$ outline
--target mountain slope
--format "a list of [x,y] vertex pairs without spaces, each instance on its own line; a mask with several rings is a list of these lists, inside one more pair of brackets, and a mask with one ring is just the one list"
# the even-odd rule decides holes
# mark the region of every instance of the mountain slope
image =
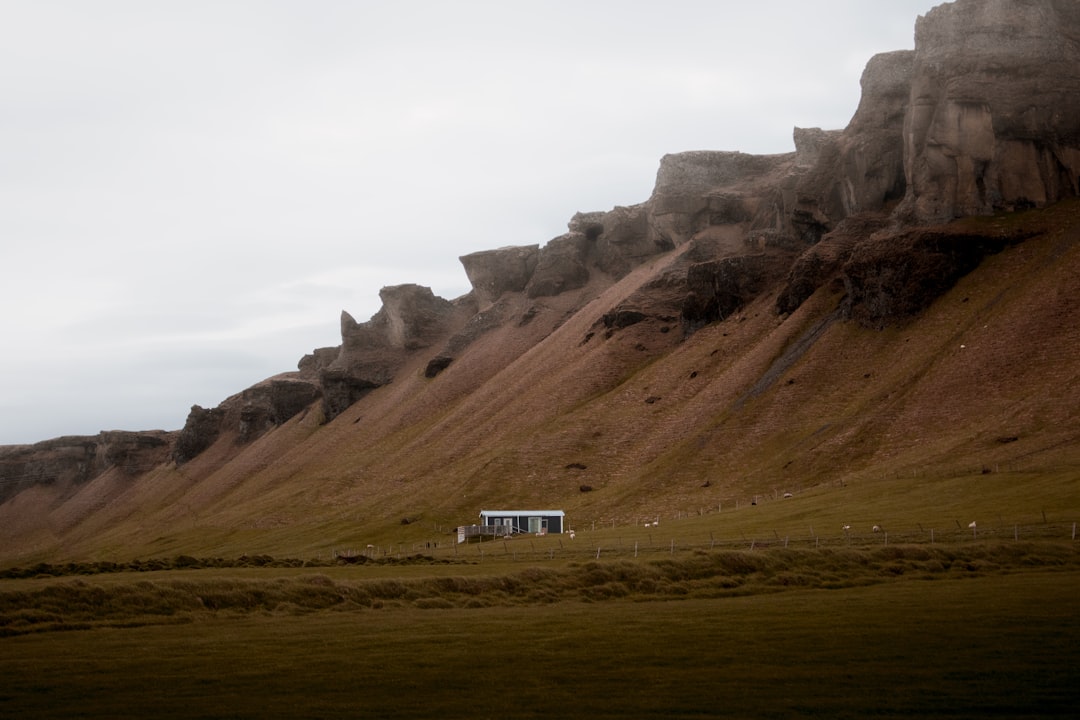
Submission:
[[[1080,112],[1070,113],[1080,82],[1080,14],[1059,0],[959,2],[939,7],[917,22],[916,49],[873,58],[863,76],[863,103],[845,131],[795,130],[796,152],[772,157],[698,151],[663,157],[653,195],[645,204],[574,216],[564,234],[543,246],[501,248],[462,257],[474,291],[449,302],[416,285],[383,288],[384,309],[364,324],[342,316],[342,345],[305,355],[296,371],[268,379],[211,409],[194,407],[183,432],[171,434],[112,434],[0,449],[0,561],[170,554],[306,554],[370,542],[418,542],[472,521],[482,507],[559,507],[573,520],[625,523],[799,493],[842,493],[851,485],[896,493],[896,478],[965,479],[1050,477],[1032,485],[1032,502],[1078,513],[1080,361]],[[1025,22],[1020,47],[983,42]],[[1017,118],[1013,111],[1027,95],[1052,103]],[[1048,48],[1057,60],[1042,66],[1028,62]]]

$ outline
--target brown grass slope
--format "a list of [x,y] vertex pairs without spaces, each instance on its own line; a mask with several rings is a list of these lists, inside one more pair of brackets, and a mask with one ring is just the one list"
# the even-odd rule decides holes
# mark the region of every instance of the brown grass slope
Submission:
[[[300,557],[334,548],[424,538],[474,520],[481,507],[562,507],[571,519],[626,523],[791,493],[843,493],[848,485],[880,483],[882,492],[899,493],[897,477],[936,482],[990,475],[1055,478],[1050,484],[1034,482],[1032,504],[1076,512],[1076,479],[1080,473],[1080,313],[1080,204],[1068,201],[1044,211],[959,221],[956,228],[993,235],[1027,224],[1036,236],[987,259],[914,320],[880,330],[867,329],[843,317],[843,289],[829,283],[788,317],[774,312],[779,285],[736,313],[683,339],[677,294],[640,291],[679,259],[677,249],[608,287],[599,284],[543,302],[511,297],[506,322],[484,335],[435,379],[423,377],[427,358],[421,354],[390,384],[372,392],[326,425],[316,407],[240,449],[228,435],[187,465],[166,466],[134,478],[105,475],[73,494],[43,487],[0,508],[6,559],[131,557],[140,555],[268,553]],[[608,332],[602,314],[630,301],[649,319]]]

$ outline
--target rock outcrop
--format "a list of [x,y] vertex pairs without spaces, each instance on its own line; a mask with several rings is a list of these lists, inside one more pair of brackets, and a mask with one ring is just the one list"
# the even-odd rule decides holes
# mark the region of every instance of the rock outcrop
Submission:
[[844,306],[846,316],[867,327],[876,328],[915,317],[962,277],[975,269],[986,256],[1000,252],[1008,246],[1021,242],[1030,235],[1024,233],[982,232],[950,226],[946,227],[916,228],[889,233],[878,233],[854,247],[842,270],[847,295]]
[[505,292],[519,292],[523,291],[534,273],[539,259],[539,245],[507,247],[471,253],[460,258],[475,295],[482,304],[492,304]]
[[917,20],[915,32],[916,45],[909,108],[904,125],[905,172],[908,186],[903,211],[907,222],[931,223],[963,216],[1030,207],[1040,207],[1080,193],[1080,4],[1070,0],[963,0],[939,6]]
[[815,243],[845,218],[864,212],[875,212],[894,204],[904,196],[906,188],[902,135],[904,118],[908,107],[914,53],[909,50],[875,55],[868,63],[861,77],[862,94],[860,104],[848,127],[843,130],[824,133],[817,129],[795,129],[798,166],[805,169],[796,180],[796,204],[791,218],[792,234]]
[[263,381],[227,399],[215,408],[204,408],[198,405],[192,406],[183,428],[177,435],[171,455],[172,460],[178,464],[188,462],[208,448],[224,435],[232,436],[240,444],[251,442],[273,428],[279,426],[304,411],[322,395],[323,390],[317,383],[299,373],[286,373]]
[[564,292],[582,287],[587,284],[590,274],[587,264],[590,242],[589,237],[583,232],[571,232],[549,241],[540,252],[535,268],[526,286],[527,295],[532,298],[558,295]]
[[[418,284],[382,288],[382,308],[365,323],[341,313],[341,346],[319,349],[299,360],[298,371],[271,378],[207,410],[196,405],[173,442],[171,458],[185,463],[225,436],[248,443],[320,402],[327,422],[375,389],[392,382],[412,360],[433,382],[483,335],[512,323],[523,328],[550,299],[575,291],[596,297],[660,254],[674,251],[652,278],[644,278],[598,315],[606,337],[650,319],[665,333],[681,318],[684,334],[727,316],[766,293],[775,293],[778,314],[793,313],[823,285],[847,294],[836,313],[876,328],[917,314],[985,256],[1023,238],[926,227],[959,217],[1043,206],[1080,194],[1080,4],[1072,0],[959,0],[937,7],[916,21],[915,49],[880,54],[869,60],[861,79],[862,101],[844,129],[795,128],[794,152],[764,156],[736,152],[698,151],[670,154],[661,158],[652,195],[644,203],[573,215],[565,233],[546,242],[479,251],[459,258],[473,289],[460,299],[444,300]],[[54,452],[74,478],[102,441],[65,443]]]
[[223,428],[226,414],[224,408],[204,408],[198,405],[193,405],[190,410],[184,426],[178,436],[172,452],[172,459],[179,465],[189,461],[212,445],[219,437]]
[[[328,420],[335,417],[371,390],[389,383],[410,354],[445,340],[461,323],[461,316],[475,311],[475,301],[471,299],[452,302],[434,295],[430,288],[414,284],[383,287],[380,293],[382,308],[366,323],[358,323],[346,312],[342,311],[341,322],[342,343],[336,357],[328,363],[322,365],[316,360],[302,360],[300,364],[319,365],[319,382],[322,391],[324,412]],[[485,289],[495,296],[503,291],[496,289],[494,272],[484,276]]]
[[[831,138],[811,137],[813,167],[798,180],[798,203],[791,224],[823,239],[796,261],[776,304],[779,312],[791,312],[821,284],[841,279],[851,293],[852,317],[875,326],[909,317],[950,286],[985,251],[927,250],[927,240],[887,228],[931,225],[967,216],[1045,206],[1080,193],[1080,5],[1066,0],[961,0],[937,7],[916,22],[915,50],[878,55],[871,59],[862,77],[863,94],[858,111],[845,131]],[[899,263],[913,273],[927,272],[932,277],[915,289],[913,277],[905,281],[888,267]],[[863,219],[844,227],[842,221],[858,216]],[[981,248],[990,240],[967,239]]]
[[649,227],[660,247],[676,247],[685,244],[697,233],[711,226],[749,223],[753,229],[784,231],[784,218],[789,215],[793,205],[789,179],[795,170],[796,153],[763,156],[732,152],[695,151],[666,155],[661,161],[653,193],[647,204]]
[[167,461],[176,433],[161,431],[105,431],[93,436],[66,436],[29,445],[0,447],[0,503],[16,495],[24,489],[34,485],[77,487],[92,480],[108,470],[115,469],[127,476],[136,476]]

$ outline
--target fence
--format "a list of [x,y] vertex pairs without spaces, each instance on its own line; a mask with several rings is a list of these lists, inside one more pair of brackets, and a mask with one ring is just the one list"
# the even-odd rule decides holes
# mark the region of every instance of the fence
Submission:
[[614,527],[609,523],[598,524],[596,531],[586,530],[576,531],[572,540],[569,533],[543,536],[520,535],[504,537],[460,546],[448,535],[429,541],[370,547],[363,553],[372,558],[403,558],[414,555],[429,556],[438,560],[481,561],[495,559],[522,561],[565,559],[596,559],[658,557],[713,550],[763,550],[773,548],[850,548],[865,549],[877,546],[900,545],[949,545],[996,541],[1076,542],[1078,522],[1000,523],[983,526],[965,526],[957,521],[951,526],[892,529],[848,529],[816,534],[811,526],[804,532],[797,534],[775,531],[735,537],[718,535],[715,531],[681,531],[676,522],[664,530],[659,527],[630,526]]

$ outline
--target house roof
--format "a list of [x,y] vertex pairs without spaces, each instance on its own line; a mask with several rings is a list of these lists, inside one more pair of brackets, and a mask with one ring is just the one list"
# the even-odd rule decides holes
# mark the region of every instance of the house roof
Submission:
[[562,517],[566,514],[561,510],[480,510],[480,516],[522,516],[526,515],[531,516],[553,516]]

